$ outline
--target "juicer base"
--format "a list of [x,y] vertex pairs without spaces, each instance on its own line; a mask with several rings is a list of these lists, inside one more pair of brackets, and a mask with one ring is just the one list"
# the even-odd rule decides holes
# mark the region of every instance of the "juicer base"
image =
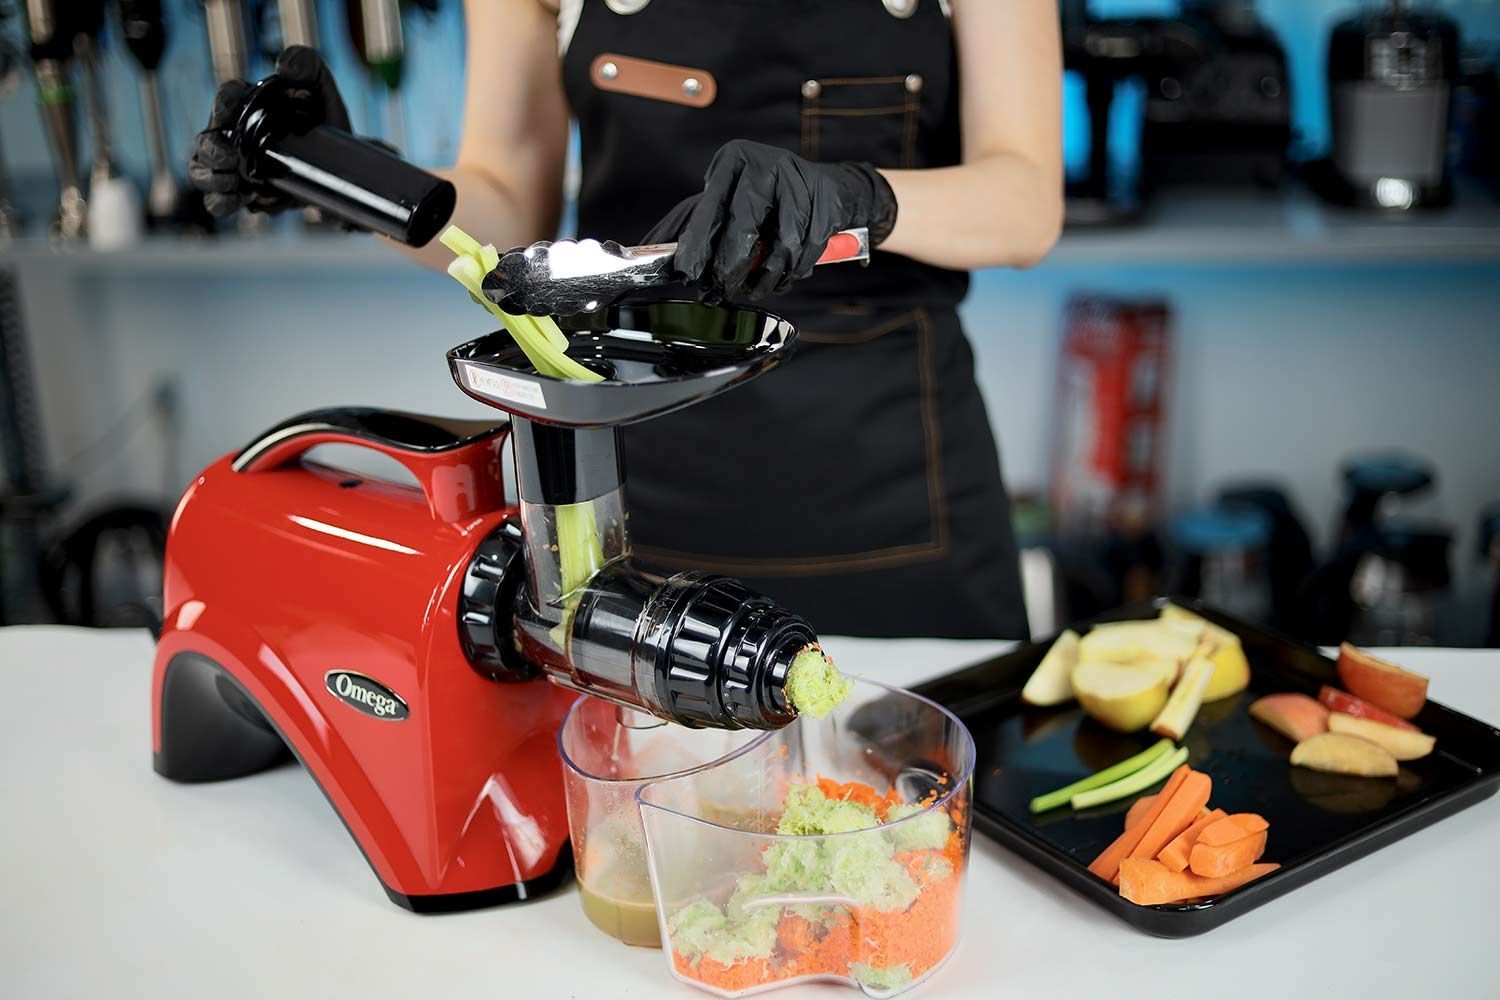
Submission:
[[382,882],[382,886],[391,901],[402,908],[417,914],[434,914],[458,912],[532,900],[551,893],[566,882],[573,871],[572,850],[565,845],[552,869],[537,878],[483,890],[460,893],[411,896],[397,892]]
[[566,882],[574,869],[571,845],[565,841],[552,868],[536,878],[468,892],[411,896],[397,891],[386,883],[322,784],[255,699],[228,670],[202,653],[184,652],[172,659],[164,677],[164,720],[174,720],[163,728],[162,748],[153,753],[154,770],[164,778],[183,784],[217,781],[244,776],[295,760],[317,787],[358,848],[388,898],[399,907],[416,914],[452,913],[532,900],[554,891]]

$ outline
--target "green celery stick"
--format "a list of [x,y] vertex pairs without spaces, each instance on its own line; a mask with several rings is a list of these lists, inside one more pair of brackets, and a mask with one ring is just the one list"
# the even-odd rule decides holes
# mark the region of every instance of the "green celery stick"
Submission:
[[557,505],[556,510],[556,523],[560,581],[560,597],[564,611],[563,618],[550,633],[555,644],[561,649],[565,641],[570,622],[581,596],[581,589],[604,564],[604,554],[592,500],[578,503]]
[[592,501],[585,501],[580,503],[559,505],[556,509],[562,598],[572,595],[590,579],[603,563],[603,552]]
[[501,322],[518,343],[539,374],[558,379],[588,382],[603,381],[603,376],[585,367],[566,355],[567,340],[553,320],[544,317],[514,316],[503,311],[483,295],[482,284],[484,277],[498,262],[499,255],[493,246],[481,246],[471,237],[456,227],[450,226],[440,237],[441,242],[457,255],[447,272],[462,284],[474,299]]
[[1117,800],[1144,790],[1169,776],[1175,769],[1186,761],[1188,754],[1187,747],[1181,747],[1174,752],[1160,757],[1145,767],[1110,784],[1077,794],[1071,800],[1074,810],[1083,809]]
[[1036,814],[1048,811],[1068,803],[1076,794],[1103,786],[1136,772],[1171,750],[1173,743],[1168,739],[1162,739],[1144,751],[1064,787],[1032,799],[1029,806],[1030,812]]

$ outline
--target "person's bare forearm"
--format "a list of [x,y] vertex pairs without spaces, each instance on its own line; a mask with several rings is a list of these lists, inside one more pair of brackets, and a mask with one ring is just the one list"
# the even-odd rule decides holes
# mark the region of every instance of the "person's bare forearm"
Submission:
[[1038,262],[1054,244],[1061,227],[1063,179],[1060,121],[1062,71],[1056,0],[952,0],[951,7],[962,81],[963,162],[957,166],[920,170],[884,170],[898,205],[895,228],[881,248],[931,264],[959,269],[993,266],[1028,267]]
[[[457,191],[457,200],[451,223],[463,229],[482,243],[494,243],[501,251],[556,236],[561,213],[560,199],[553,199],[546,205],[539,203],[544,199],[525,199],[513,195],[499,179],[485,175],[482,171],[461,164],[454,167],[433,172],[453,182]],[[436,239],[423,248],[411,248],[395,244],[406,255],[425,266],[444,271],[455,256]]]
[[881,249],[942,267],[968,269],[991,266],[1029,267],[1040,261],[1055,243],[1060,230],[1062,214],[1062,179],[1051,171],[1014,154],[995,154],[957,166],[924,170],[881,170],[892,187],[898,206],[896,225]]
[[[563,176],[569,117],[556,48],[556,10],[537,0],[465,0],[468,52],[463,134],[454,168],[437,172],[454,183],[458,194],[452,222],[483,244],[492,243],[502,251],[555,236],[561,213]],[[427,266],[445,270],[453,255],[436,240],[423,249],[404,251]]]

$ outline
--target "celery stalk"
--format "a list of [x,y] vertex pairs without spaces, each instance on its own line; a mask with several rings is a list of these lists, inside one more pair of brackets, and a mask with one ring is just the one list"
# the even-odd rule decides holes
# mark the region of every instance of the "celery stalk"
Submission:
[[564,645],[570,622],[581,596],[581,589],[604,564],[604,554],[592,500],[578,503],[558,505],[555,509],[559,571],[560,598],[563,609],[563,618],[550,632],[553,641],[560,649]]
[[603,551],[592,501],[585,501],[580,503],[558,505],[556,509],[561,585],[561,596],[565,599],[572,595],[590,579],[603,564]]
[[506,313],[483,295],[482,284],[484,277],[498,264],[499,254],[492,245],[482,245],[458,228],[451,225],[440,237],[441,242],[456,254],[456,259],[449,265],[448,272],[468,290],[472,298],[498,319],[517,342],[539,374],[558,379],[588,382],[602,381],[603,376],[585,367],[566,355],[567,338],[549,317],[518,316]]
[[1032,799],[1029,805],[1030,812],[1034,814],[1048,811],[1070,802],[1076,794],[1100,787],[1127,776],[1141,769],[1172,749],[1174,743],[1168,739],[1161,739],[1146,750],[1066,786]]
[[[485,276],[497,266],[500,256],[494,245],[483,245],[456,226],[448,226],[439,240],[456,255],[447,272],[468,290],[470,296],[503,324],[540,375],[558,379],[588,382],[602,382],[603,376],[585,367],[566,355],[568,340],[551,318],[507,314],[483,295],[482,284]],[[558,597],[564,609],[562,621],[551,631],[553,642],[562,649],[581,589],[604,563],[603,546],[591,500],[556,506],[557,549],[560,575]]]
[[1112,783],[1074,795],[1071,802],[1074,809],[1083,809],[1117,800],[1144,790],[1169,776],[1175,769],[1186,761],[1188,754],[1187,747],[1181,747],[1174,752],[1161,756],[1145,767]]

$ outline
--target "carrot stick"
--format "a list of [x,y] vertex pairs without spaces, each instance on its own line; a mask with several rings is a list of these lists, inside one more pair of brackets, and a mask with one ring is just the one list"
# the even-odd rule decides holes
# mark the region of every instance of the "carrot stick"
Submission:
[[1156,799],[1157,795],[1145,795],[1132,804],[1125,816],[1124,827],[1128,829],[1144,816]]
[[[1221,846],[1267,828],[1263,820],[1254,814],[1235,814],[1227,817],[1205,828],[1199,835],[1198,842],[1211,846]],[[1241,817],[1253,817],[1253,819],[1245,819],[1242,825]]]
[[1127,857],[1140,841],[1180,785],[1184,782],[1191,769],[1182,764],[1173,772],[1149,809],[1136,825],[1129,828],[1097,857],[1089,867],[1089,871],[1112,883],[1118,874],[1121,860]]
[[1206,878],[1187,872],[1172,872],[1156,860],[1125,858],[1120,862],[1120,890],[1122,896],[1139,905],[1156,905],[1177,902],[1197,897],[1213,896],[1228,892],[1278,869],[1280,865],[1272,863],[1252,864],[1231,874],[1216,878]]
[[1199,842],[1193,847],[1190,858],[1190,866],[1193,873],[1199,876],[1209,878],[1222,877],[1244,868],[1258,860],[1264,852],[1267,840],[1267,831],[1263,830],[1218,847]]
[[1180,872],[1187,868],[1189,864],[1191,850],[1202,830],[1226,815],[1221,809],[1214,809],[1203,815],[1159,852],[1157,859],[1171,871]]
[[1135,848],[1128,855],[1133,858],[1152,859],[1173,839],[1193,824],[1210,797],[1212,785],[1210,777],[1203,772],[1189,771]]
[[1252,813],[1232,814],[1229,818],[1235,821],[1247,834],[1256,833],[1268,829],[1269,824],[1262,816]]

